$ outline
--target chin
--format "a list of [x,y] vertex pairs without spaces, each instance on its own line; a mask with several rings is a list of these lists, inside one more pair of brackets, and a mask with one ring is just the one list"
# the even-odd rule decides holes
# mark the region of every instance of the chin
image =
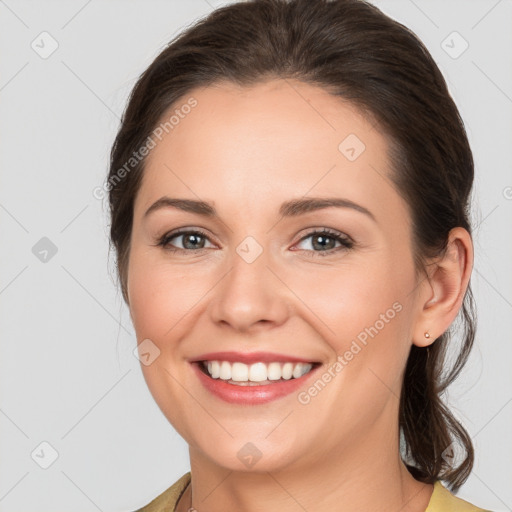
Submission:
[[239,472],[256,473],[277,472],[293,464],[299,454],[293,454],[290,447],[285,447],[280,439],[275,438],[274,442],[264,438],[260,440],[256,435],[251,442],[250,437],[246,435],[241,438],[233,438],[226,439],[224,443],[219,443],[218,439],[207,442],[204,448],[198,447],[204,456],[211,460],[211,462],[228,470]]

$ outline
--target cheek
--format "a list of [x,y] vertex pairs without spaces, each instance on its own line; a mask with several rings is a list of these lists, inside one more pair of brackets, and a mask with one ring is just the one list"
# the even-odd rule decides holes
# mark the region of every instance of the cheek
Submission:
[[130,311],[135,330],[139,341],[145,338],[151,338],[162,350],[170,346],[168,340],[177,338],[182,328],[186,323],[186,318],[199,303],[211,286],[209,280],[208,272],[199,273],[186,265],[169,264],[162,256],[156,256],[134,251],[128,268],[128,288],[130,299]]
[[352,375],[350,380],[356,382],[370,367],[377,375],[381,375],[392,382],[404,363],[407,353],[408,341],[407,336],[409,317],[408,312],[410,297],[408,293],[413,282],[412,269],[408,269],[406,264],[399,270],[390,258],[387,263],[382,257],[378,260],[367,265],[340,265],[336,268],[332,267],[318,268],[313,272],[303,272],[300,276],[289,273],[286,280],[304,306],[302,310],[322,335],[325,341],[335,353],[332,357],[342,356],[347,363],[344,373]]
[[149,338],[158,343],[164,332],[172,326],[174,317],[177,313],[176,308],[170,307],[174,304],[181,304],[178,300],[179,290],[178,282],[159,264],[148,254],[134,249],[131,255],[128,270],[128,289],[130,300],[130,310],[132,319],[139,341],[143,338]]
[[318,316],[319,320],[324,322],[332,337],[341,336],[346,339],[347,335],[355,336],[366,328],[379,321],[382,315],[391,318],[396,318],[395,311],[401,307],[395,303],[402,304],[404,296],[403,290],[407,288],[405,273],[397,274],[386,268],[385,263],[381,261],[380,264],[365,266],[350,265],[325,268],[318,268],[313,271],[303,272],[298,275],[288,274],[287,282],[304,305]]

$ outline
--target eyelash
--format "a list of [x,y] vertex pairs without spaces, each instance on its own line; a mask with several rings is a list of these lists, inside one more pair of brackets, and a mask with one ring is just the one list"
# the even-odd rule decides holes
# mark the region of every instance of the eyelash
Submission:
[[[348,250],[353,248],[355,244],[353,240],[336,231],[327,228],[323,228],[312,231],[300,239],[298,244],[308,238],[318,234],[325,235],[341,243],[341,247],[334,248],[323,251],[317,251],[300,249],[298,250],[308,253],[309,258],[318,256],[323,257],[331,255],[341,250]],[[193,249],[187,249],[175,248],[168,246],[171,240],[181,235],[199,235],[209,240],[209,238],[205,233],[200,230],[183,230],[163,235],[158,241],[156,245],[174,253],[195,252],[199,253],[207,248]]]

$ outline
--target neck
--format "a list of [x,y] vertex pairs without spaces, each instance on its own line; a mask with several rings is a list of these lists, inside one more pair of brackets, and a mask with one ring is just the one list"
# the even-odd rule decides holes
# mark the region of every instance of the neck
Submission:
[[176,511],[217,512],[232,510],[247,512],[265,511],[294,512],[301,509],[311,512],[327,510],[381,512],[392,510],[403,512],[425,512],[433,491],[433,485],[419,482],[413,478],[400,458],[398,436],[393,436],[388,428],[388,435],[376,436],[366,432],[359,436],[359,442],[351,442],[342,449],[308,459],[307,463],[269,472],[241,472],[219,467],[197,450],[190,448],[190,453],[192,481],[181,498]]

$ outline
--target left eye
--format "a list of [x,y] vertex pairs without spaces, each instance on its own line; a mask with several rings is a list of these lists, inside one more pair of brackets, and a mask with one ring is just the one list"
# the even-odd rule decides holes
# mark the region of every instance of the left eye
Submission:
[[[323,253],[321,256],[328,254],[340,249],[349,249],[353,247],[353,241],[340,233],[323,229],[325,230],[315,231],[303,237],[299,243],[307,241],[310,248],[303,249],[301,250],[311,251],[315,253]],[[337,242],[339,245],[336,247]]]

